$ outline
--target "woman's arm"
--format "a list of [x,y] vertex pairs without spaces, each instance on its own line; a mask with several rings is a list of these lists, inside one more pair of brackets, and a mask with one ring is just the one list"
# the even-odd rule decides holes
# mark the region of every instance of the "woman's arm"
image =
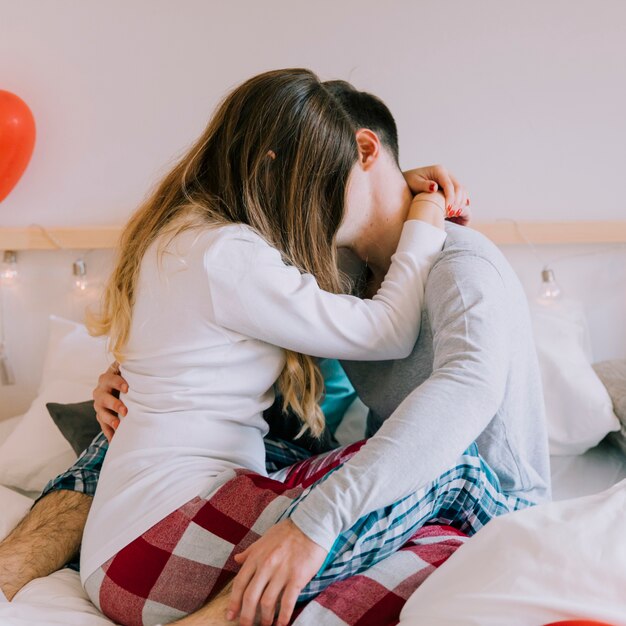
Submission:
[[440,252],[444,241],[442,200],[417,197],[412,206],[389,270],[378,293],[370,300],[362,300],[353,296],[333,294],[320,289],[314,277],[285,264],[279,252],[247,229],[233,230],[207,252],[205,261],[209,290],[215,321],[226,328],[283,348],[319,357],[359,360],[373,360],[403,358],[411,352],[419,332],[426,279],[434,261]]

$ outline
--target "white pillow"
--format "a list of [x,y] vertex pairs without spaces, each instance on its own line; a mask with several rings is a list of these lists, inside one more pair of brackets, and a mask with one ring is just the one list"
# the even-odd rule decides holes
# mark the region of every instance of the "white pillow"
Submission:
[[425,581],[408,600],[401,613],[400,626],[536,626],[566,619],[596,620],[618,626],[626,626],[626,543],[624,539],[623,520],[626,509],[626,480],[601,494],[555,503],[545,504],[495,519],[473,537]]
[[12,432],[0,447],[0,483],[31,492],[40,492],[47,482],[68,467],[76,458],[70,446],[60,433],[50,417],[45,406],[47,402],[71,403],[84,401],[90,398],[98,376],[107,368],[109,361],[105,349],[105,340],[90,337],[83,325],[56,317],[50,317],[50,335],[45,361],[43,378],[38,396]]
[[45,405],[49,402],[70,403],[85,401],[91,397],[92,387],[65,381],[56,381],[44,387],[27,412],[0,448],[0,484],[18,488],[28,492],[40,492],[49,480],[68,468],[77,457],[50,417]]
[[0,486],[0,541],[4,539],[9,533],[26,514],[34,502],[29,498],[3,486]]
[[550,450],[552,455],[578,455],[597,445],[608,433],[619,429],[620,424],[613,411],[612,402],[606,389],[592,368],[586,319],[581,307],[575,302],[564,300],[548,305],[536,305],[531,308],[535,339],[543,383]]
[[96,385],[98,376],[106,370],[112,360],[106,351],[106,338],[94,338],[89,335],[86,327],[82,324],[54,316],[50,316],[49,336],[42,377],[41,388],[54,381],[68,381],[89,386],[92,390]]

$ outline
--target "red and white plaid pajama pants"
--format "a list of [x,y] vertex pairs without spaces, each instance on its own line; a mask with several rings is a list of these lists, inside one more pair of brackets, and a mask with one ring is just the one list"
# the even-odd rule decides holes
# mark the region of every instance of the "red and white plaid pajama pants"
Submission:
[[[313,486],[356,453],[364,441],[331,452],[305,460],[275,473],[276,478],[262,476],[248,470],[227,471],[212,480],[209,492],[196,497],[172,513],[117,553],[88,578],[84,587],[94,603],[111,619],[125,626],[151,626],[168,623],[196,611],[217,595],[240,569],[233,557],[253,543],[303,499]],[[423,489],[382,511],[372,513],[339,537],[324,567],[302,592],[300,600],[317,599],[300,611],[295,623],[320,623],[321,613],[333,614],[337,626],[394,623],[402,604],[428,573],[449,556],[467,534],[472,534],[493,517],[526,504],[502,493],[497,479],[472,446],[452,469]],[[457,529],[424,529],[425,524],[455,525]],[[390,621],[369,621],[378,612],[385,613]],[[439,538],[439,551],[431,549],[433,531]],[[390,529],[381,534],[381,527]]]

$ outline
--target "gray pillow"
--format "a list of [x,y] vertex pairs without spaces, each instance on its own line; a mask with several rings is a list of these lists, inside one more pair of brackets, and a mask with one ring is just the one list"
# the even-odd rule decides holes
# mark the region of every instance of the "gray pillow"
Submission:
[[619,447],[626,453],[626,360],[611,360],[594,364],[593,367],[596,373],[607,389],[613,403],[614,411],[621,424],[621,429],[608,435],[607,439]]
[[79,403],[69,404],[46,403],[46,407],[52,419],[64,437],[69,443],[78,456],[88,447],[96,435],[100,433],[101,429],[96,417],[93,400]]

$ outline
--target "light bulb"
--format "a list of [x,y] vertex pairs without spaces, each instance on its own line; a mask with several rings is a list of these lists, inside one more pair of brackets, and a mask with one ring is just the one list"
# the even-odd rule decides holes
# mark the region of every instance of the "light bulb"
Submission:
[[558,301],[561,297],[561,289],[555,279],[555,276],[553,270],[546,268],[541,272],[542,280],[541,288],[539,294],[539,301],[543,303],[549,303]]
[[87,270],[85,261],[83,259],[79,259],[73,263],[73,267],[74,287],[79,291],[86,291],[88,283],[87,278]]
[[17,255],[16,251],[4,251],[3,260],[0,270],[0,281],[4,284],[11,284],[15,282],[18,276]]

